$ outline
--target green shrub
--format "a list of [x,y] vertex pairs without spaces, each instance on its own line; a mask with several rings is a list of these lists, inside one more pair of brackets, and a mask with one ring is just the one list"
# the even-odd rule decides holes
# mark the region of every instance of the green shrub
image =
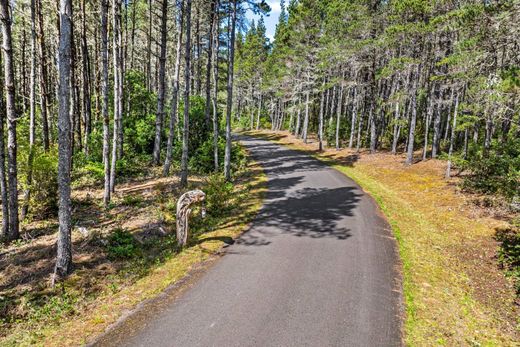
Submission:
[[31,189],[30,208],[31,214],[37,218],[43,218],[56,215],[58,210],[58,198],[57,194],[58,190],[57,171],[57,164],[58,160],[56,151],[36,153],[33,163],[33,179]]
[[520,295],[520,230],[513,228],[505,228],[497,230],[496,238],[500,245],[498,252],[498,256],[499,264],[506,270],[506,274],[512,277],[515,282],[515,287],[518,295]]
[[126,259],[133,258],[140,255],[141,251],[137,242],[131,233],[123,229],[117,229],[108,237],[108,250],[109,258],[114,259]]
[[204,191],[206,194],[206,206],[208,215],[212,217],[219,217],[223,215],[233,207],[231,202],[234,194],[233,184],[225,181],[223,175],[219,174],[210,175],[206,180],[206,184],[204,186]]
[[485,193],[490,193],[502,195],[509,199],[513,199],[516,196],[520,196],[520,139],[511,139],[502,144],[494,140],[488,154],[481,150],[474,153],[465,163],[465,167],[473,174],[466,178],[463,184],[467,188]]

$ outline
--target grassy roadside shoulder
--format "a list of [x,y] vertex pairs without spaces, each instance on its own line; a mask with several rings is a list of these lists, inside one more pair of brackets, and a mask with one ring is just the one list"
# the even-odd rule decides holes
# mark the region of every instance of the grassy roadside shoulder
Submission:
[[518,312],[514,304],[514,288],[497,268],[495,256],[496,245],[492,242],[495,228],[503,225],[501,221],[482,216],[470,209],[467,199],[439,175],[439,161],[406,168],[395,157],[388,155],[363,156],[347,150],[318,152],[316,144],[306,144],[285,132],[274,133],[265,131],[250,133],[307,153],[335,168],[354,180],[377,201],[391,225],[396,236],[403,265],[404,295],[406,310],[405,327],[405,342],[411,346],[431,346],[436,345],[459,346],[515,346],[518,340]]
[[[234,207],[225,214],[209,223],[199,217],[194,217],[192,223],[193,234],[190,238],[188,246],[181,250],[176,249],[174,238],[167,235],[153,241],[164,243],[158,248],[156,244],[148,253],[140,252],[133,261],[128,261],[126,268],[118,268],[104,278],[97,278],[95,294],[79,294],[84,282],[95,275],[91,272],[98,269],[79,268],[64,282],[62,287],[54,289],[62,292],[61,296],[50,297],[76,297],[65,304],[61,301],[53,306],[51,301],[38,311],[39,316],[26,321],[11,323],[6,334],[0,340],[0,346],[66,346],[83,345],[105,331],[108,327],[144,301],[153,298],[188,275],[191,271],[206,262],[216,258],[222,247],[245,231],[262,205],[265,188],[266,177],[258,163],[250,161],[244,173],[237,177],[236,184],[229,193]],[[135,192],[142,191],[147,194],[164,191],[168,187],[173,187],[173,191],[178,194],[176,178],[165,181],[161,179],[152,182],[137,182],[124,188],[132,198],[120,197],[122,205],[134,205],[132,210],[130,206],[113,208],[117,211],[130,210],[125,214],[138,214],[153,215],[153,219],[162,219],[166,229],[175,222],[172,216],[164,216],[165,211],[174,211],[174,202],[163,197],[151,199],[145,198]],[[190,183],[191,188],[211,189],[211,183],[196,179]],[[173,248],[164,256],[156,257],[149,254],[169,247]],[[150,209],[155,204],[165,206],[160,213]],[[104,267],[111,266],[111,261],[105,262]],[[143,269],[129,269],[134,265]],[[128,249],[123,248],[118,250],[127,253]],[[150,261],[138,259],[150,257]],[[136,226],[131,233],[142,227]],[[147,262],[145,266],[139,262]],[[135,275],[131,271],[140,273]],[[126,223],[122,220],[117,223]],[[158,229],[163,227],[152,227]]]

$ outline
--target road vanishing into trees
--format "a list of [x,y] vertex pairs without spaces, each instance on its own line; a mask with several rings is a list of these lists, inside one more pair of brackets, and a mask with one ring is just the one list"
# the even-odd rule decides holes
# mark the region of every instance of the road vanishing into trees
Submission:
[[375,202],[350,179],[306,154],[264,140],[248,137],[240,137],[242,142],[262,166],[268,176],[268,189],[263,207],[248,232],[226,248],[225,255],[179,294],[174,291],[154,305],[150,305],[122,322],[94,344],[100,346],[357,346],[402,346],[401,327],[402,305],[398,255],[395,240],[388,224],[382,216]]

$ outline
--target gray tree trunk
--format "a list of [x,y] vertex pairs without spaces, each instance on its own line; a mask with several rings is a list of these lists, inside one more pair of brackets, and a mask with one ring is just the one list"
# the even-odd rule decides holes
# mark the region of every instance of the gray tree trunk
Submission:
[[184,97],[183,138],[181,164],[181,180],[180,182],[182,187],[186,187],[188,184],[188,173],[189,127],[189,110],[190,88],[190,75],[191,67],[190,69],[191,59],[191,8],[192,0],[186,0],[186,34],[185,57],[185,84]]
[[231,15],[231,36],[229,44],[230,49],[229,56],[228,72],[227,93],[226,127],[226,141],[224,163],[224,173],[225,179],[229,181],[231,178],[231,148],[232,144],[231,140],[231,119],[233,95],[234,66],[235,45],[237,10],[237,0],[233,0],[233,7]]
[[104,190],[103,199],[105,207],[107,207],[111,199],[111,191],[110,150],[110,120],[108,108],[109,99],[108,97],[109,69],[108,36],[108,0],[101,0],[101,58],[102,62],[101,83],[101,92],[102,96],[101,101],[102,105],[101,110],[103,122],[103,152],[104,174]]
[[455,98],[455,107],[453,119],[453,124],[451,128],[450,144],[448,156],[448,161],[447,165],[446,174],[445,173],[446,178],[450,178],[451,174],[452,158],[454,146],[455,137],[457,122],[458,111],[459,101],[459,95],[458,92]]
[[[321,96],[320,106],[319,121],[318,135],[319,141],[319,151],[323,151],[323,121],[324,117],[325,99],[325,91],[322,91]],[[325,81],[324,80],[323,85],[324,86],[325,85]]]
[[9,230],[6,237],[7,242],[19,238],[18,203],[17,174],[17,149],[16,126],[17,118],[16,114],[15,85],[13,57],[12,38],[12,33],[11,29],[12,21],[10,14],[9,4],[9,0],[0,0],[0,17],[3,42],[2,46],[4,62],[4,78],[6,97],[6,105],[7,128],[8,136],[7,147],[8,151],[7,155],[8,169],[8,197],[9,219]]
[[177,122],[178,102],[180,69],[182,50],[183,27],[184,21],[184,0],[181,0],[180,6],[178,26],[177,29],[176,58],[172,86],[172,91],[171,110],[169,124],[169,131],[167,145],[166,156],[163,169],[163,176],[169,176],[173,153],[173,146],[175,139],[175,130]]
[[214,20],[215,22],[213,26],[214,31],[213,35],[213,39],[215,40],[214,46],[215,48],[213,68],[213,78],[214,82],[213,91],[213,139],[214,161],[214,169],[217,173],[219,169],[219,150],[218,145],[219,135],[218,112],[218,63],[220,42],[219,38],[220,30],[219,32],[220,27],[219,10],[219,2],[220,1],[216,0],[215,5],[215,11]]
[[63,277],[69,274],[72,270],[72,255],[71,232],[72,221],[71,218],[71,179],[70,175],[71,165],[71,147],[69,110],[70,112],[71,60],[72,16],[72,0],[60,0],[60,9],[59,13],[60,19],[59,60],[59,94],[58,135],[59,159],[58,164],[59,204],[59,232],[57,246],[57,256],[54,279]]
[[40,97],[41,107],[42,133],[42,138],[44,150],[48,151],[50,147],[50,135],[48,122],[49,106],[50,104],[48,100],[48,85],[47,60],[45,44],[43,15],[41,9],[41,1],[37,1],[36,6],[38,17],[38,31],[39,33],[38,37],[39,45],[38,45],[40,57],[39,71],[40,77]]
[[355,127],[357,120],[357,99],[356,101],[357,88],[358,87],[354,86],[353,99],[352,114],[351,121],[351,125],[349,143],[349,150],[353,147],[355,132],[356,127]]
[[406,165],[410,165],[413,163],[414,145],[415,133],[417,114],[417,91],[415,87],[413,88],[412,95],[411,110],[412,112],[410,124],[409,134],[408,138],[407,151]]
[[[5,123],[6,113],[4,100],[4,89],[0,87],[0,191],[2,203],[2,229],[0,237],[0,240],[9,241],[9,216],[8,193],[8,189],[6,177],[5,163],[6,159],[5,150]],[[2,74],[0,74],[0,85],[4,85],[4,78]],[[2,56],[0,53],[0,66],[2,66]]]
[[113,0],[112,12],[113,16],[113,68],[114,84],[113,88],[114,92],[113,100],[114,104],[113,139],[110,178],[110,192],[115,192],[116,169],[116,165],[118,157],[118,151],[120,144],[121,109],[121,84],[122,82],[120,54],[121,44],[121,38],[120,23],[121,17],[120,13],[121,9],[121,0]]
[[344,86],[342,85],[339,92],[339,99],[337,109],[336,121],[335,138],[335,146],[336,150],[339,150],[340,146],[339,135],[341,122],[342,106],[343,102]]
[[164,118],[164,109],[166,89],[165,75],[166,63],[167,33],[168,2],[168,0],[162,0],[161,29],[160,58],[159,56],[159,74],[158,85],[159,89],[158,91],[157,108],[155,126],[155,134],[153,154],[153,162],[156,166],[160,164],[160,157]]
[[205,121],[206,129],[210,130],[211,94],[211,76],[212,68],[211,70],[212,62],[213,45],[214,37],[214,22],[216,10],[216,0],[212,0],[210,7],[210,14],[208,36],[208,53],[206,68],[206,82],[205,91],[206,95],[205,112]]
[[35,26],[36,18],[35,0],[31,0],[30,6],[31,20],[31,55],[30,78],[29,87],[30,91],[29,104],[29,150],[27,166],[26,187],[24,194],[24,199],[21,212],[21,219],[24,220],[28,214],[33,173],[35,130],[35,112],[36,104],[35,100],[36,70],[36,30]]
[[303,133],[302,135],[304,143],[307,143],[307,136],[309,120],[309,111],[310,95],[310,91],[308,91],[307,90],[306,95],[305,114],[303,126]]

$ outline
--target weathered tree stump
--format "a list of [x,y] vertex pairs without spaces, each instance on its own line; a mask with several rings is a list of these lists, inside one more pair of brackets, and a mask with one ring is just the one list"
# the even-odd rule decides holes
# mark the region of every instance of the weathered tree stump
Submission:
[[[177,203],[176,218],[176,231],[177,241],[179,246],[183,246],[186,244],[189,230],[189,218],[193,209],[189,208],[195,203],[204,202],[206,197],[205,193],[200,190],[196,189],[197,190],[190,191],[182,195],[179,199]],[[204,218],[205,214],[205,210],[203,205],[202,213]]]

